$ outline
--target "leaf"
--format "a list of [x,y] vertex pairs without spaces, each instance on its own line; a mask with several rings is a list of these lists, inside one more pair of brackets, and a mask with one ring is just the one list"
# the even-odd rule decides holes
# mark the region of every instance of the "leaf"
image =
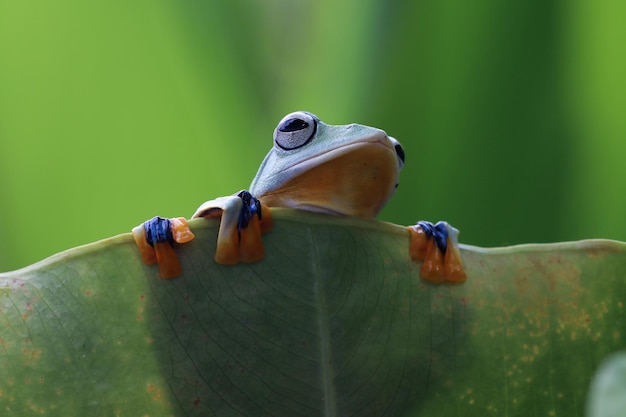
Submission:
[[265,236],[267,259],[251,265],[221,266],[212,262],[218,221],[201,219],[190,222],[198,238],[177,250],[185,273],[176,280],[160,280],[155,266],[143,266],[129,233],[67,251],[27,268],[0,275],[0,410],[14,414],[206,416],[399,416],[582,415],[589,377],[603,357],[625,347],[626,244],[601,240],[492,249],[462,246],[469,279],[463,286],[433,285],[419,279],[419,265],[408,260],[408,236],[404,228],[387,223],[325,216],[288,210],[275,210],[275,229]]

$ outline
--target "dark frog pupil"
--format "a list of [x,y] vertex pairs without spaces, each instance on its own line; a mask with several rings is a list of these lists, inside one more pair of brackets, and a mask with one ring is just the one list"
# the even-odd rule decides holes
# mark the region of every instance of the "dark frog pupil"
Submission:
[[307,128],[310,125],[302,119],[294,118],[293,119],[289,119],[283,122],[279,128],[279,131],[284,132],[293,132]]
[[402,162],[403,164],[405,161],[405,154],[403,149],[401,145],[397,144],[396,146],[395,144],[395,149],[398,156]]

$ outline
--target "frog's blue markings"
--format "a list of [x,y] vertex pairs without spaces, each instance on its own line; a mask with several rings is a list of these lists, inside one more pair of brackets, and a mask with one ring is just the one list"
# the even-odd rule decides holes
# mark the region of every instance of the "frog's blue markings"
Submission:
[[256,214],[261,221],[262,217],[262,209],[260,201],[247,191],[243,190],[236,195],[242,200],[243,204],[239,217],[238,226],[238,234],[240,235],[242,229],[248,227],[249,222],[252,217]]
[[442,221],[437,222],[434,226],[431,222],[423,221],[419,221],[418,224],[424,231],[428,238],[434,238],[437,246],[442,253],[442,254],[446,254],[448,233],[447,223]]
[[174,243],[174,240],[171,229],[171,220],[157,216],[145,222],[144,221],[144,226],[146,241],[152,246],[157,243],[168,241],[170,244]]

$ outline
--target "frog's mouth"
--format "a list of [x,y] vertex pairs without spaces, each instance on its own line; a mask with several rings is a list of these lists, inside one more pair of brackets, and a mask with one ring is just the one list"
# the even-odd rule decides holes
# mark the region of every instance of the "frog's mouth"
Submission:
[[[379,148],[386,148],[392,155],[397,164],[397,156],[393,145],[384,131],[380,131],[380,134],[375,135],[353,142],[335,147],[304,160],[295,163],[285,168],[285,171],[290,172],[291,176],[295,177],[304,172],[317,169],[317,167],[325,164],[346,154],[351,154],[363,147],[378,146],[381,153],[385,150]],[[401,168],[397,167],[398,171]]]
[[398,182],[399,168],[398,158],[394,147],[385,134],[368,138],[342,146],[337,147],[293,165],[285,170],[290,172],[290,179],[265,195],[259,197],[265,204],[335,214],[374,218],[395,191]]

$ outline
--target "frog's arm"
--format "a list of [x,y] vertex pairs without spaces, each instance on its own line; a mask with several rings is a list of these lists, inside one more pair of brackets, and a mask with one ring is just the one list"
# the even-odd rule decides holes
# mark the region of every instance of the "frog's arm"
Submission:
[[[201,205],[192,217],[221,217],[215,260],[219,264],[230,265],[242,262],[247,263],[259,261],[264,258],[265,253],[260,233],[265,233],[272,229],[271,212],[267,206],[263,205],[247,191],[243,190],[237,194],[208,201]],[[133,229],[133,234],[144,263],[149,264],[158,263],[161,277],[166,278],[173,278],[181,274],[181,268],[176,254],[172,246],[176,243],[184,243],[192,240],[193,236],[184,218],[167,219],[156,217]]]
[[243,190],[233,196],[222,197],[203,203],[196,211],[192,217],[221,217],[221,223],[219,228],[215,260],[219,264],[229,265],[236,264],[240,262],[249,263],[258,261],[264,258],[265,254],[261,234],[270,231],[272,227],[271,213],[268,207],[262,204],[247,191]]

